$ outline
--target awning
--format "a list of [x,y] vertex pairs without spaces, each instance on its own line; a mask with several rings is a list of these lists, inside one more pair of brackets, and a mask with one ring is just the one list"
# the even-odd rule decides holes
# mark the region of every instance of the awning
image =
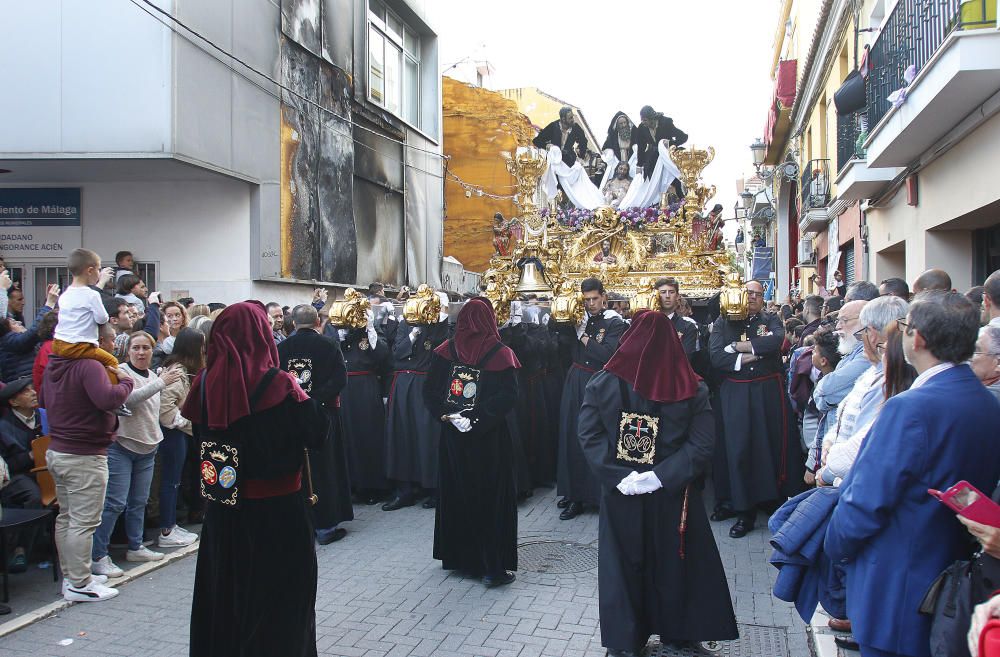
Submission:
[[776,165],[782,158],[785,145],[789,137],[791,126],[791,110],[796,98],[797,74],[797,60],[785,60],[779,62],[773,97],[768,113],[764,136],[764,142],[767,147],[764,163],[770,165]]

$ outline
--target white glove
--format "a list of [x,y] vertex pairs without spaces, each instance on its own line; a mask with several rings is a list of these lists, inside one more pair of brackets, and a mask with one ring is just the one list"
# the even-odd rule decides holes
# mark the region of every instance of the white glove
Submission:
[[347,329],[338,329],[338,333],[339,339],[341,342],[345,340],[347,336],[348,332]]
[[373,349],[377,346],[378,335],[374,327],[374,311],[370,309],[365,311],[366,313],[366,331],[370,348]]
[[726,353],[733,354],[737,353],[735,349],[732,344],[731,344],[724,346],[724,352]]
[[418,337],[420,333],[420,328],[413,328],[408,336],[411,344],[414,344]]
[[585,313],[584,316],[578,324],[576,330],[577,339],[580,340],[584,334],[586,330],[587,322],[587,316]]
[[618,484],[618,489],[625,495],[633,495],[650,493],[662,488],[662,484],[654,472],[650,471],[639,473],[633,471]]
[[449,420],[458,431],[464,433],[471,430],[471,420],[458,414],[449,415]]

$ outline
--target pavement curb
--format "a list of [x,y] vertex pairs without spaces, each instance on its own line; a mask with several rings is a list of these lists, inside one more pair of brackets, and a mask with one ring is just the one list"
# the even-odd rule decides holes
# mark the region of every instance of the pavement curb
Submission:
[[841,633],[836,632],[829,627],[828,623],[830,616],[824,612],[819,605],[811,620],[809,630],[812,637],[815,657],[860,657],[860,653],[852,650],[840,649],[834,641],[834,637]]
[[[182,547],[165,554],[163,560],[143,563],[127,570],[123,576],[109,582],[116,588],[128,583],[160,568],[197,552],[201,541],[197,541],[191,545]],[[61,599],[57,600],[0,625],[0,636],[1,638],[51,616],[75,604],[91,604],[71,602]],[[52,567],[59,568],[58,563],[54,563]]]

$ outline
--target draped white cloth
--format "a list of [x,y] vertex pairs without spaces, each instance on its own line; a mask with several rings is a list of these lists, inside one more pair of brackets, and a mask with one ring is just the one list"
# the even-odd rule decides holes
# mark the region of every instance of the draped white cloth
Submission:
[[661,140],[658,146],[659,157],[653,171],[636,174],[628,191],[619,206],[620,209],[633,208],[646,208],[658,203],[662,194],[666,191],[674,180],[680,177],[680,171],[670,158],[666,140]]
[[592,210],[607,204],[603,195],[588,177],[579,160],[571,168],[562,161],[561,149],[551,144],[547,152],[548,166],[542,180],[542,187],[547,199],[553,199],[557,192],[557,185],[560,184],[567,198],[575,207]]

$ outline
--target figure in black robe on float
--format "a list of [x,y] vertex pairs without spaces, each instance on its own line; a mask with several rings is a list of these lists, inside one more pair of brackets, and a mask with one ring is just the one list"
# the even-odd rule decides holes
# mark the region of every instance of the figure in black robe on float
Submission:
[[339,409],[339,396],[347,383],[347,374],[343,356],[337,341],[320,334],[320,319],[314,306],[302,304],[292,310],[292,320],[296,331],[277,346],[281,368],[295,376],[304,390],[321,404],[330,420],[330,437],[325,449],[310,452],[314,490],[320,499],[312,508],[317,540],[322,546],[343,539],[347,530],[337,525],[354,519],[351,501],[350,483]]
[[[201,466],[202,483],[218,501],[236,493],[237,505],[208,501],[199,549],[190,624],[190,657],[312,657],[316,656],[315,609],[317,570],[312,523],[302,485],[305,448],[322,449],[329,433],[329,419],[318,403],[307,396],[292,376],[281,371],[268,316],[260,302],[245,302],[228,306],[215,322],[208,343],[206,369],[195,380],[181,413],[193,422],[196,445],[206,440],[215,443],[209,453],[224,445],[238,449],[239,462],[230,473],[220,461]],[[281,576],[268,576],[278,563]]]
[[361,328],[347,328],[328,325],[324,333],[339,342],[347,367],[347,385],[341,393],[341,413],[350,479],[353,490],[359,499],[370,505],[384,498],[390,487],[385,474],[385,410],[381,379],[389,368],[389,349],[385,338],[374,327],[374,312],[368,310],[368,326]]
[[706,388],[690,367],[672,324],[661,312],[640,311],[611,361],[589,382],[580,415],[579,437],[589,461],[601,483],[602,493],[599,533],[599,597],[602,643],[612,657],[639,655],[651,635],[656,634],[664,644],[736,639],[738,634],[725,573],[696,481],[710,464],[714,437],[714,425]]
[[804,460],[797,428],[786,397],[780,348],[784,338],[784,327],[779,317],[763,311],[763,285],[756,280],[746,283],[748,295],[748,319],[741,321],[729,321],[722,315],[713,324],[709,347],[712,366],[721,381],[719,393],[724,434],[715,462],[716,509],[711,519],[720,521],[737,516],[737,521],[730,530],[730,537],[741,538],[754,529],[758,506],[769,514],[781,502],[801,491],[803,486]]
[[428,411],[441,425],[439,495],[436,513],[433,555],[446,570],[457,570],[470,577],[481,577],[487,587],[509,584],[515,577],[512,571],[517,569],[517,515],[512,446],[506,419],[517,398],[516,370],[521,366],[512,351],[501,343],[491,302],[481,298],[473,298],[465,304],[458,316],[454,338],[436,348],[423,393]]
[[568,166],[573,166],[576,162],[578,154],[581,159],[587,155],[587,140],[583,129],[575,123],[575,119],[572,108],[565,106],[559,110],[559,119],[549,124],[537,134],[533,141],[535,147],[543,149],[551,145],[561,148],[563,162]]
[[637,128],[625,112],[619,111],[614,115],[609,126],[606,139],[602,147],[602,151],[612,150],[620,162],[628,163],[632,153],[632,149],[637,143]]
[[688,135],[676,127],[671,119],[647,105],[640,109],[640,123],[635,132],[635,140],[637,147],[638,163],[647,177],[651,175],[659,157],[658,146],[661,140],[666,140],[669,146],[679,146],[687,142]]
[[597,507],[600,497],[600,488],[586,460],[577,437],[578,419],[586,385],[593,374],[603,368],[614,352],[627,325],[616,312],[606,310],[607,298],[602,281],[589,277],[580,283],[586,310],[579,326],[549,321],[549,329],[558,335],[560,354],[568,369],[561,400],[557,473],[557,493],[564,497],[558,504],[563,510],[559,518],[569,520],[583,512],[585,503]]
[[[386,428],[386,475],[396,483],[396,492],[392,500],[382,506],[383,511],[391,511],[414,505],[419,488],[430,496],[423,504],[424,508],[434,508],[438,481],[438,446],[441,426],[440,420],[429,413],[424,403],[423,388],[434,350],[448,338],[449,326],[447,313],[442,311],[436,324],[411,326],[405,319],[399,323],[393,352],[394,370],[388,401],[388,416]],[[448,308],[447,294],[439,293],[442,298],[442,309]]]

